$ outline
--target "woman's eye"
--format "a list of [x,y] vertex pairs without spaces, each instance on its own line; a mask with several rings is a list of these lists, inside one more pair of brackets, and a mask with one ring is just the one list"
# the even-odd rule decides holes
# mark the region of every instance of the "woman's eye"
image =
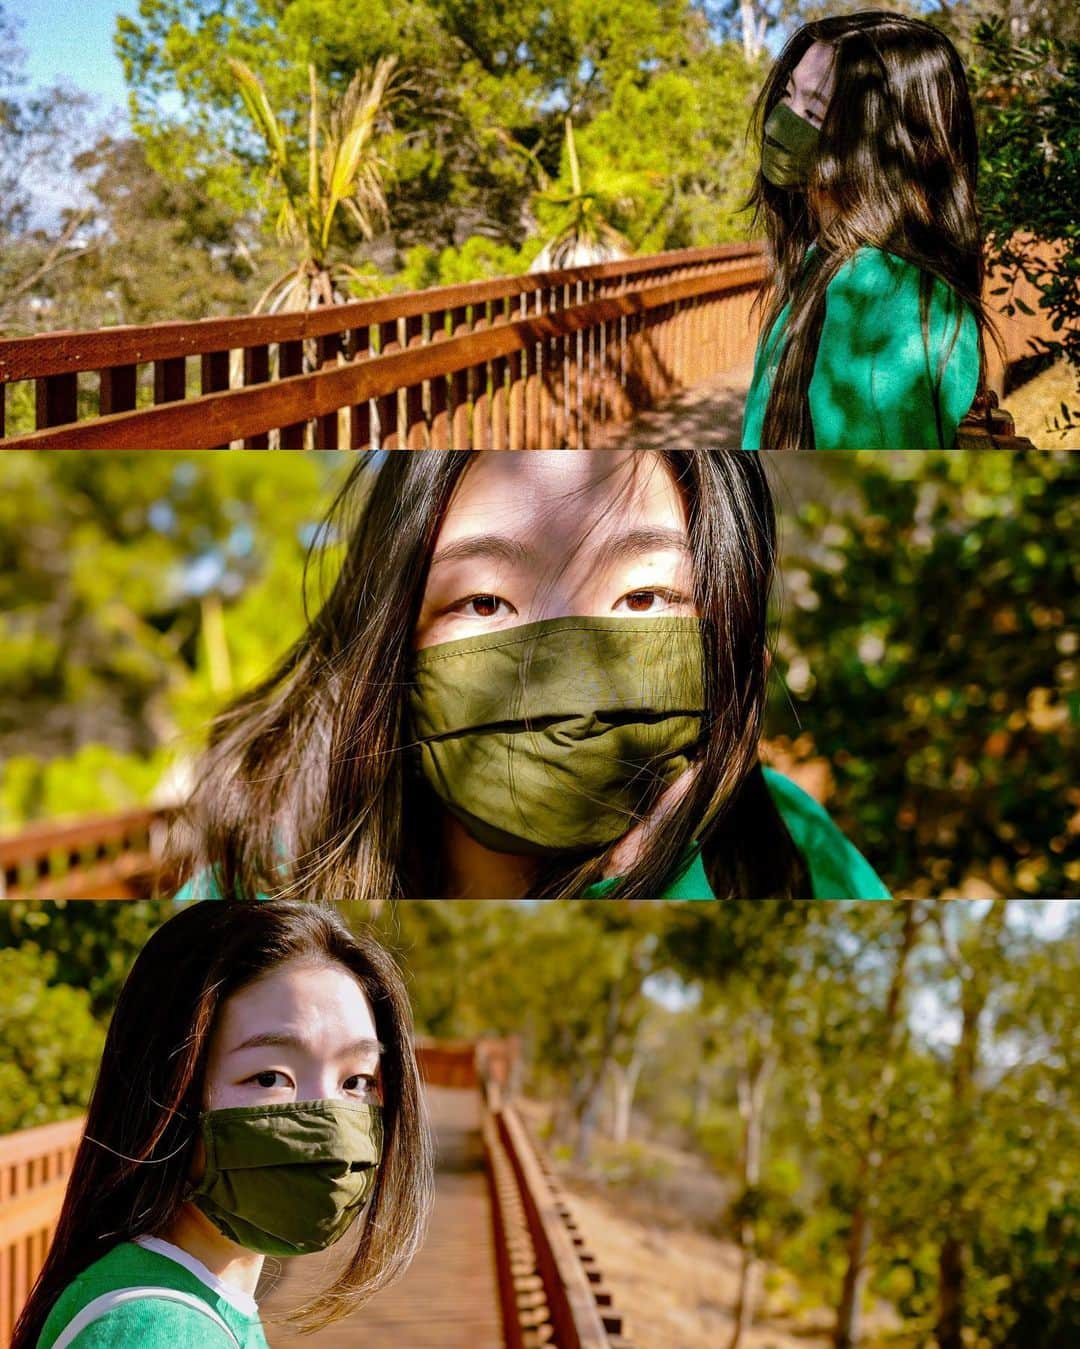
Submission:
[[643,589],[625,594],[614,606],[615,611],[623,607],[627,612],[642,614],[655,612],[660,608],[665,608],[674,603],[685,602],[685,597],[669,590]]
[[248,1081],[268,1090],[276,1087],[289,1085],[285,1074],[276,1070],[268,1070],[252,1076]]
[[367,1095],[375,1093],[377,1084],[374,1076],[366,1074],[356,1074],[346,1079],[343,1085],[343,1090],[357,1092]]
[[486,618],[495,617],[503,606],[507,611],[512,611],[512,607],[504,600],[492,594],[476,594],[461,601],[453,607],[454,611],[459,612],[468,617]]

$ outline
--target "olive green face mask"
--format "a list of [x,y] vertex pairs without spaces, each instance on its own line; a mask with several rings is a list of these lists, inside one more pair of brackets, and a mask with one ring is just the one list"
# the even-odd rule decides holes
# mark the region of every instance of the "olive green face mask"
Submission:
[[383,1146],[382,1110],[379,1105],[325,1100],[212,1110],[202,1115],[201,1130],[207,1169],[189,1197],[226,1237],[255,1252],[283,1256],[320,1251],[337,1241],[354,1222],[373,1190]]
[[773,185],[782,188],[803,187],[808,181],[811,167],[816,156],[820,139],[820,130],[807,120],[792,111],[788,105],[782,102],[775,105],[765,122],[761,167],[762,174]]
[[631,619],[574,617],[539,622],[428,647],[417,653],[410,703],[411,734],[417,745],[424,777],[447,807],[480,843],[496,851],[525,854],[592,848],[611,843],[632,827],[655,798],[688,768],[700,738],[704,706],[702,638],[698,618]]

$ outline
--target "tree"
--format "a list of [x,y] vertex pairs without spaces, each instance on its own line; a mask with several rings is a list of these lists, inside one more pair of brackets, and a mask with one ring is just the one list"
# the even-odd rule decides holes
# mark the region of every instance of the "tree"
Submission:
[[287,126],[275,115],[261,79],[243,62],[230,58],[229,63],[254,126],[264,142],[268,158],[267,184],[281,189],[275,227],[279,241],[294,251],[299,260],[273,281],[257,302],[254,312],[301,310],[341,301],[341,286],[355,292],[368,286],[371,278],[331,252],[340,228],[339,213],[343,212],[369,241],[387,214],[384,179],[390,166],[378,149],[377,136],[390,130],[390,107],[394,94],[392,80],[396,59],[386,56],[369,71],[355,71],[343,94],[330,100],[325,126],[320,124],[318,88],[314,64],[308,64],[309,100],[305,174],[295,161]]
[[883,1166],[890,1091],[897,1076],[899,1051],[907,1032],[905,1006],[910,960],[925,916],[915,901],[903,903],[898,921],[899,933],[886,997],[876,1035],[879,1066],[870,1090],[864,1136],[859,1149],[858,1175],[854,1186],[846,1267],[834,1335],[835,1349],[852,1349],[860,1343],[860,1321],[868,1269],[868,1257],[874,1234],[874,1215],[879,1200],[880,1176]]
[[57,960],[31,942],[18,948],[0,949],[0,979],[5,993],[0,1008],[0,1134],[37,1126],[77,1114],[89,1099],[103,1043],[103,1032],[90,1013],[89,996],[83,989],[54,983]]
[[885,456],[862,452],[845,458],[843,478],[804,483],[803,503],[788,513],[784,569],[785,606],[777,637],[775,699],[770,708],[768,734],[789,734],[793,728],[792,703],[814,753],[828,759],[837,787],[828,804],[880,868],[894,892],[915,896],[1075,894],[1080,872],[1068,857],[1072,768],[1068,736],[1078,714],[1068,692],[1075,675],[1066,618],[1077,582],[1075,560],[1048,541],[1072,535],[1078,525],[1077,464],[1069,454],[959,456],[924,452]]
[[944,949],[960,987],[961,1026],[952,1064],[952,1095],[947,1134],[954,1169],[947,1200],[939,1258],[938,1316],[935,1331],[938,1349],[963,1349],[967,1319],[966,1294],[967,1270],[975,1216],[970,1207],[969,1193],[960,1159],[974,1125],[976,1105],[976,1075],[980,1064],[981,1020],[993,990],[1000,961],[1000,948],[1008,911],[1008,900],[998,898],[959,940],[954,940],[942,914],[941,929]]
[[[572,117],[584,184],[603,188],[586,144],[593,121],[608,116],[604,137],[620,148],[606,178],[633,177],[635,194],[646,193],[626,230],[621,218],[612,223],[636,245],[663,246],[668,235],[678,243],[689,232],[695,243],[736,236],[731,221],[733,170],[743,182],[741,141],[748,111],[746,63],[736,42],[711,34],[702,13],[687,0],[563,0],[512,7],[447,0],[379,0],[358,13],[321,0],[142,0],[137,17],[118,19],[117,46],[125,67],[135,126],[154,168],[172,180],[195,178],[238,218],[259,216],[257,182],[268,161],[263,141],[253,136],[226,58],[232,57],[259,71],[268,100],[292,133],[308,95],[307,61],[314,63],[321,87],[340,92],[354,73],[393,53],[409,82],[410,98],[399,107],[386,153],[396,165],[389,193],[390,229],[369,244],[357,237],[355,254],[388,269],[397,254],[420,244],[436,253],[477,236],[520,249],[536,224],[531,204],[539,166],[548,180],[559,179],[567,116]],[[184,102],[182,119],[171,110],[175,94]],[[621,123],[609,115],[619,102]]]
[[973,86],[980,113],[980,201],[992,259],[1006,278],[996,293],[1007,296],[1005,313],[1032,313],[1031,307],[1012,291],[1021,277],[1036,287],[1057,337],[1039,344],[1047,356],[1067,359],[1076,374],[1078,399],[1073,409],[1063,403],[1057,429],[1070,430],[1080,419],[1080,216],[1075,205],[1080,196],[1080,34],[1068,41],[1056,36],[1037,36],[1028,24],[1019,29],[999,16],[979,23],[974,32]]
[[28,92],[24,73],[25,53],[18,43],[17,30],[0,4],[0,327],[12,332],[28,328],[23,313],[24,302],[38,284],[51,277],[92,246],[86,227],[88,212],[79,208],[70,209],[56,227],[35,221],[32,183],[43,168],[58,170],[78,142],[88,103],[86,97],[65,86]]
[[237,454],[184,456],[107,453],[90,456],[75,452],[0,456],[0,822],[6,831],[28,820],[143,804],[190,736],[199,735],[225,690],[214,687],[213,616],[215,601],[226,607],[230,677],[240,686],[258,678],[304,624],[304,598],[299,581],[310,533],[324,513],[333,482],[346,467],[332,456]]
[[565,120],[567,162],[570,178],[569,192],[545,184],[538,198],[538,208],[549,217],[546,242],[532,264],[533,270],[583,266],[627,256],[630,250],[629,243],[610,221],[626,198],[628,182],[597,175],[584,189],[575,143],[572,119],[568,115]]

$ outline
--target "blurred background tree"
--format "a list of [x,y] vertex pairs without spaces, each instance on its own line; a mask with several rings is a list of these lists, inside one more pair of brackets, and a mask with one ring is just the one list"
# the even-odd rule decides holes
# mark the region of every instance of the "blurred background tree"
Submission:
[[798,492],[782,489],[787,529],[769,733],[828,760],[834,785],[829,805],[902,895],[1076,894],[1080,871],[1074,855],[1077,827],[1076,736],[1078,721],[1076,598],[1080,565],[1067,543],[1080,526],[1077,462],[1071,454],[856,454],[799,465]]

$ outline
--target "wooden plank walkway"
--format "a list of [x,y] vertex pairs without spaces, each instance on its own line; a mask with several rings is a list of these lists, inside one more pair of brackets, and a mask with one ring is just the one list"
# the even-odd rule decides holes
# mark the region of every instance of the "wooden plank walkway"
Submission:
[[481,1135],[481,1100],[477,1090],[428,1086],[427,1097],[437,1144],[435,1204],[427,1240],[406,1275],[359,1311],[316,1334],[303,1336],[282,1322],[284,1315],[327,1279],[337,1252],[274,1262],[268,1258],[259,1300],[271,1349],[337,1349],[392,1346],[401,1349],[503,1349],[504,1341],[500,1317],[489,1193]]
[[748,363],[713,377],[668,399],[658,408],[642,413],[627,423],[594,433],[592,446],[601,449],[740,448],[744,404],[752,376],[752,364]]

